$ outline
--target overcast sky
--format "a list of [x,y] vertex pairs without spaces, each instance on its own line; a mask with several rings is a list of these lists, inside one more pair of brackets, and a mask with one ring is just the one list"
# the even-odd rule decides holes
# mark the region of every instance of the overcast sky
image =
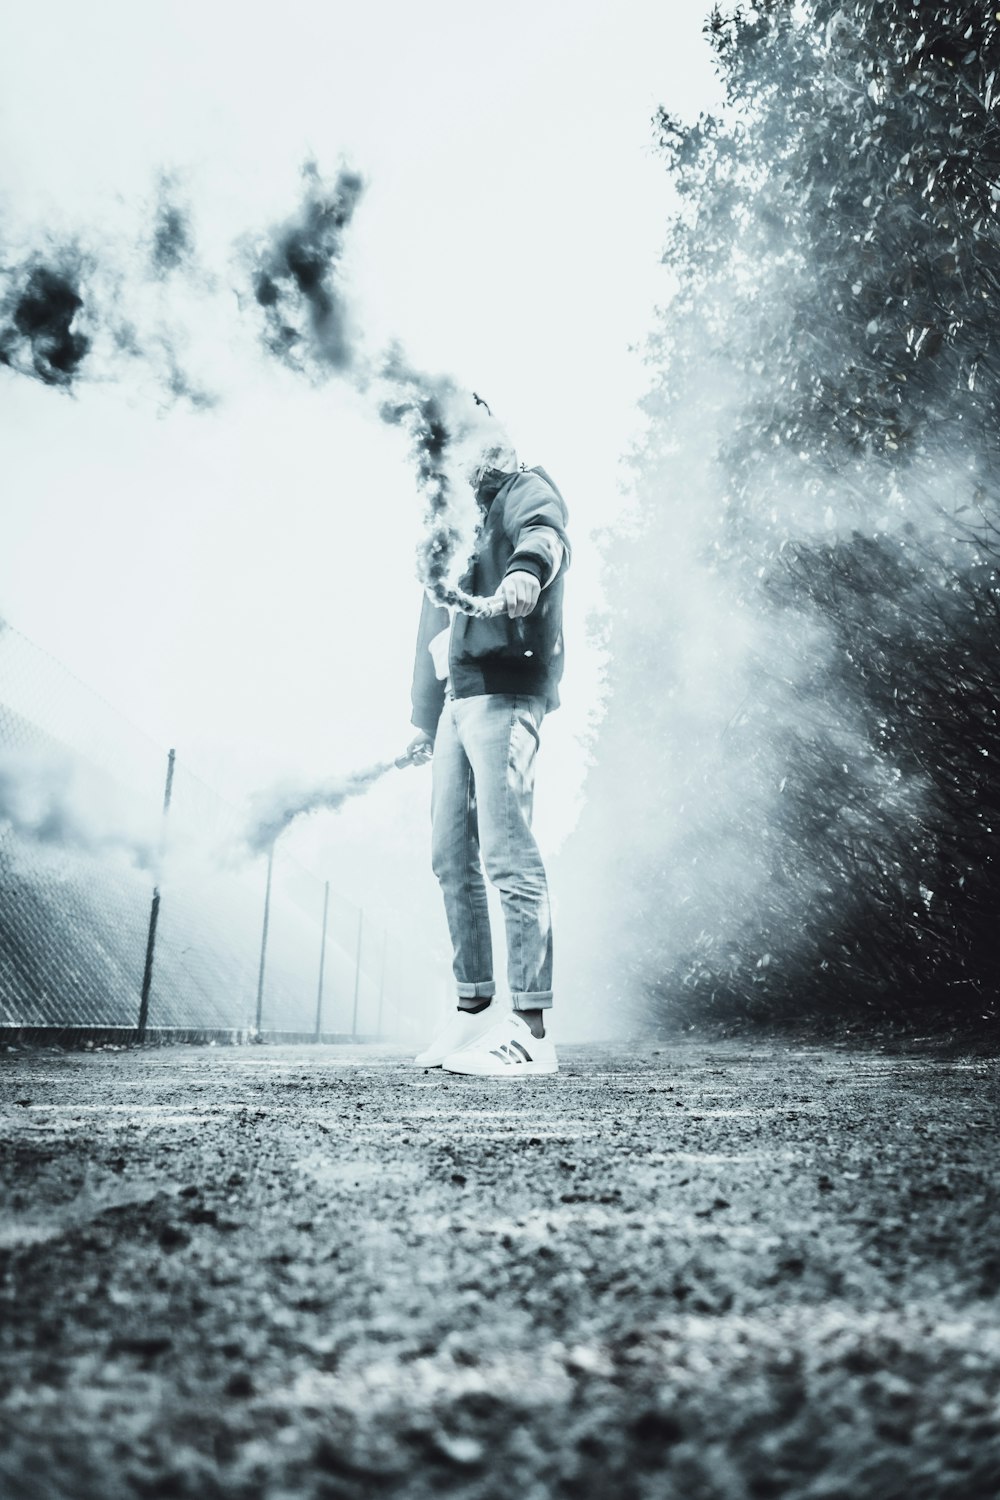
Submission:
[[[3,508],[0,613],[235,800],[276,774],[345,771],[400,750],[408,738],[408,691],[419,594],[412,565],[420,511],[401,447],[345,388],[314,389],[263,359],[236,314],[234,239],[285,217],[298,202],[300,165],[310,156],[330,176],[346,160],[369,184],[349,236],[345,269],[356,315],[374,344],[396,336],[417,364],[475,386],[507,424],[526,463],[544,463],[568,497],[576,555],[568,592],[568,662],[564,708],[548,722],[540,771],[538,825],[543,846],[554,850],[572,826],[585,766],[578,740],[596,703],[599,660],[586,638],[585,615],[597,597],[598,559],[590,534],[616,518],[619,470],[645,377],[636,351],[666,290],[658,258],[671,197],[649,121],[659,103],[689,118],[716,99],[700,0],[509,0],[501,7],[446,0],[425,3],[216,3],[52,0],[44,6],[5,6],[0,31],[0,227],[6,260],[23,244],[77,231],[109,245],[147,221],[159,171],[172,170],[191,207],[205,294],[183,307],[192,364],[224,397],[212,413],[168,410],[142,386],[109,382],[69,397],[0,371]],[[302,857],[338,879],[350,865],[362,896],[389,852],[401,869],[419,868],[429,776],[409,771],[347,809],[296,834]]]

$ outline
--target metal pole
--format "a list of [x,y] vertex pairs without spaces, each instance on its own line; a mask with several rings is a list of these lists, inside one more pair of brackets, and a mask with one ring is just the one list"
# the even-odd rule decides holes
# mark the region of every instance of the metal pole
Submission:
[[267,944],[268,940],[269,919],[274,853],[274,842],[268,850],[268,859],[265,896],[256,1004],[256,1040],[260,1040],[261,1029]]
[[319,1042],[321,1036],[325,951],[330,886],[329,881],[325,881],[321,944],[319,969],[315,1030],[314,1041]]
[[352,1041],[357,1039],[357,1026],[361,964],[363,921],[364,912],[360,909],[359,914],[354,994],[352,1025]]
[[175,760],[175,749],[171,748],[168,753],[167,770],[163,806],[163,823],[161,827],[161,839],[157,862],[157,882],[153,891],[147,935],[147,941],[137,1029],[137,1038],[140,1043],[144,1042],[146,1036],[153,971],[156,936],[161,897],[159,882],[162,860],[166,818],[170,807]]
[[383,1005],[384,1001],[387,945],[387,929],[383,927],[382,942],[377,1024],[377,1036],[381,1041],[382,1033]]

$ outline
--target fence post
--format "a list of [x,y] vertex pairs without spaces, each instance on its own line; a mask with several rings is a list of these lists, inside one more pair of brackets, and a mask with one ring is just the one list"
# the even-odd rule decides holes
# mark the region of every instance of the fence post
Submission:
[[377,1024],[377,1036],[380,1041],[382,1037],[383,1008],[384,1000],[387,945],[387,929],[383,926],[380,972]]
[[354,992],[352,1027],[352,1041],[357,1040],[357,1027],[361,965],[363,922],[364,913],[362,908],[359,913]]
[[261,1032],[264,984],[269,922],[269,914],[275,844],[272,842],[268,852],[268,858],[260,956],[258,979],[256,1010],[255,1039],[259,1042]]
[[325,950],[327,931],[328,910],[330,886],[329,881],[325,881],[321,941],[314,1041],[318,1043],[321,1037]]
[[145,1041],[147,1028],[155,949],[156,936],[161,896],[159,883],[165,833],[165,824],[171,801],[176,749],[171,748],[168,753],[167,769],[163,805],[163,820],[160,847],[157,860],[157,879],[153,893],[147,935],[147,941],[137,1029],[137,1040],[141,1043]]

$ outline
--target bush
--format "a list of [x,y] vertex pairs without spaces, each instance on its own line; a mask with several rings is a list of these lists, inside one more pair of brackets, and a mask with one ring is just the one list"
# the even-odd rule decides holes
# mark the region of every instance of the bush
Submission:
[[1000,231],[1000,139],[993,95],[1000,90],[1000,40],[993,6],[806,2],[713,13],[706,27],[726,89],[725,109],[688,127],[662,111],[656,131],[680,198],[664,255],[677,289],[649,345],[648,433],[632,460],[637,504],[631,526],[607,543],[609,695],[569,874],[603,866],[608,879],[571,888],[577,917],[615,987],[623,975],[657,1015],[678,1007],[778,1014],[852,1006],[988,1008],[995,994],[994,935],[1000,903],[995,841],[1000,822],[997,721],[1000,620],[998,471]]

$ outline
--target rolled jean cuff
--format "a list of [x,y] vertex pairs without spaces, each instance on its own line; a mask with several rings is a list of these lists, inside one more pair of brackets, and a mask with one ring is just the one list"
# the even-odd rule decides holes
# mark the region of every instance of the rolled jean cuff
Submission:
[[474,983],[457,982],[457,994],[459,999],[472,999],[493,998],[495,994],[495,981],[491,980]]
[[514,1010],[518,1011],[551,1008],[553,1004],[553,993],[551,989],[545,991],[512,993],[512,1002]]

